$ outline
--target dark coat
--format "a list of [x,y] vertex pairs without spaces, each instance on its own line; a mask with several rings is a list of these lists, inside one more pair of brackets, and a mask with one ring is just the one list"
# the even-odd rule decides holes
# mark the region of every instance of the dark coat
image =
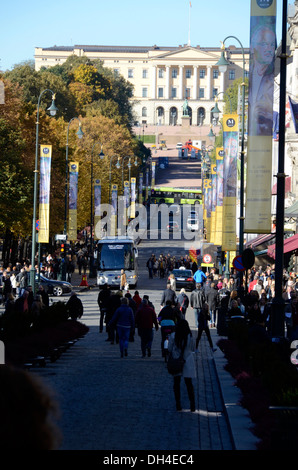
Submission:
[[212,287],[210,287],[206,293],[206,300],[209,306],[209,309],[212,311],[216,310],[218,308],[219,302],[219,295],[218,290]]
[[80,299],[75,295],[71,295],[66,305],[69,315],[72,318],[70,319],[76,320],[77,318],[81,318],[83,314],[83,305]]
[[177,300],[176,293],[171,289],[166,289],[163,293],[161,303],[161,305],[165,305],[168,300],[169,302],[169,299],[174,306],[177,302]]

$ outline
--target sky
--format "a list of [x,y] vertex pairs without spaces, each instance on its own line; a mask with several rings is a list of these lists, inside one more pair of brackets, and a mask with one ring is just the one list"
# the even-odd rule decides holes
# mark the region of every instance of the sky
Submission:
[[[1,10],[0,47],[0,71],[10,70],[15,65],[28,60],[34,60],[34,47],[86,45],[167,46],[173,47],[189,43],[195,47],[220,47],[220,42],[229,36],[235,36],[238,40],[230,39],[224,44],[239,46],[239,42],[245,47],[249,47],[250,9],[250,0],[191,0],[191,7],[189,0],[128,0],[124,2],[120,0],[89,0],[85,2],[74,0],[52,0],[48,2],[32,0],[15,0],[8,2],[2,2]],[[282,4],[283,0],[277,0],[277,40],[281,39]],[[289,4],[293,4],[295,0],[289,0]]]

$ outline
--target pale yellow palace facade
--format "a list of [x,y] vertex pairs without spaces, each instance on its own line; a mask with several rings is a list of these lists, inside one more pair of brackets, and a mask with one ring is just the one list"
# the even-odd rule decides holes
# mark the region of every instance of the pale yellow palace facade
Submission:
[[35,69],[48,68],[62,63],[72,54],[79,56],[85,56],[91,59],[100,59],[104,66],[114,70],[114,74],[120,74],[133,85],[133,96],[134,124],[145,125],[181,125],[183,113],[183,105],[187,97],[191,126],[204,126],[212,124],[213,120],[212,109],[215,103],[214,97],[218,94],[218,105],[223,101],[225,91],[237,79],[243,77],[243,58],[245,58],[245,75],[248,75],[249,65],[249,49],[243,49],[231,45],[226,48],[226,56],[230,62],[227,72],[221,73],[216,64],[220,58],[222,51],[220,47],[195,47],[187,45],[175,47],[107,46],[92,46],[76,45],[72,47],[61,47],[35,48]]

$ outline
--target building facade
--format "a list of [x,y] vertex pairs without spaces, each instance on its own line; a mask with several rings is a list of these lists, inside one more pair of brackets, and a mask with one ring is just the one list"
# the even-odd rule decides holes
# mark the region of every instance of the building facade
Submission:
[[[173,126],[182,124],[183,106],[187,98],[190,125],[195,126],[211,125],[213,121],[212,109],[214,105],[214,99],[217,94],[219,103],[223,100],[224,94],[228,87],[232,85],[233,81],[243,76],[243,54],[242,49],[232,46],[226,47],[227,57],[230,63],[226,74],[220,73],[216,64],[220,58],[222,52],[221,48],[202,48],[198,46],[194,47],[187,45],[176,47],[161,47],[89,46],[78,45],[71,47],[63,47],[35,48],[35,69],[48,68],[64,62],[71,54],[87,57],[91,60],[100,59],[104,66],[114,70],[114,74],[120,74],[133,85],[133,94],[135,125],[160,125]],[[248,75],[249,63],[249,49],[245,49],[245,68]]]

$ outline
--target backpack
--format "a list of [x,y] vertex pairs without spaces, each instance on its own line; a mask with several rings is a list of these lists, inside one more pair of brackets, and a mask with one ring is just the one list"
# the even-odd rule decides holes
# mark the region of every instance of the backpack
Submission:
[[182,373],[185,362],[184,358],[183,357],[183,352],[181,352],[180,356],[176,358],[173,357],[172,352],[169,355],[167,362],[167,366],[168,372],[172,375],[174,375]]
[[186,301],[186,296],[184,296],[182,304],[180,307],[180,311],[183,312],[183,308]]

